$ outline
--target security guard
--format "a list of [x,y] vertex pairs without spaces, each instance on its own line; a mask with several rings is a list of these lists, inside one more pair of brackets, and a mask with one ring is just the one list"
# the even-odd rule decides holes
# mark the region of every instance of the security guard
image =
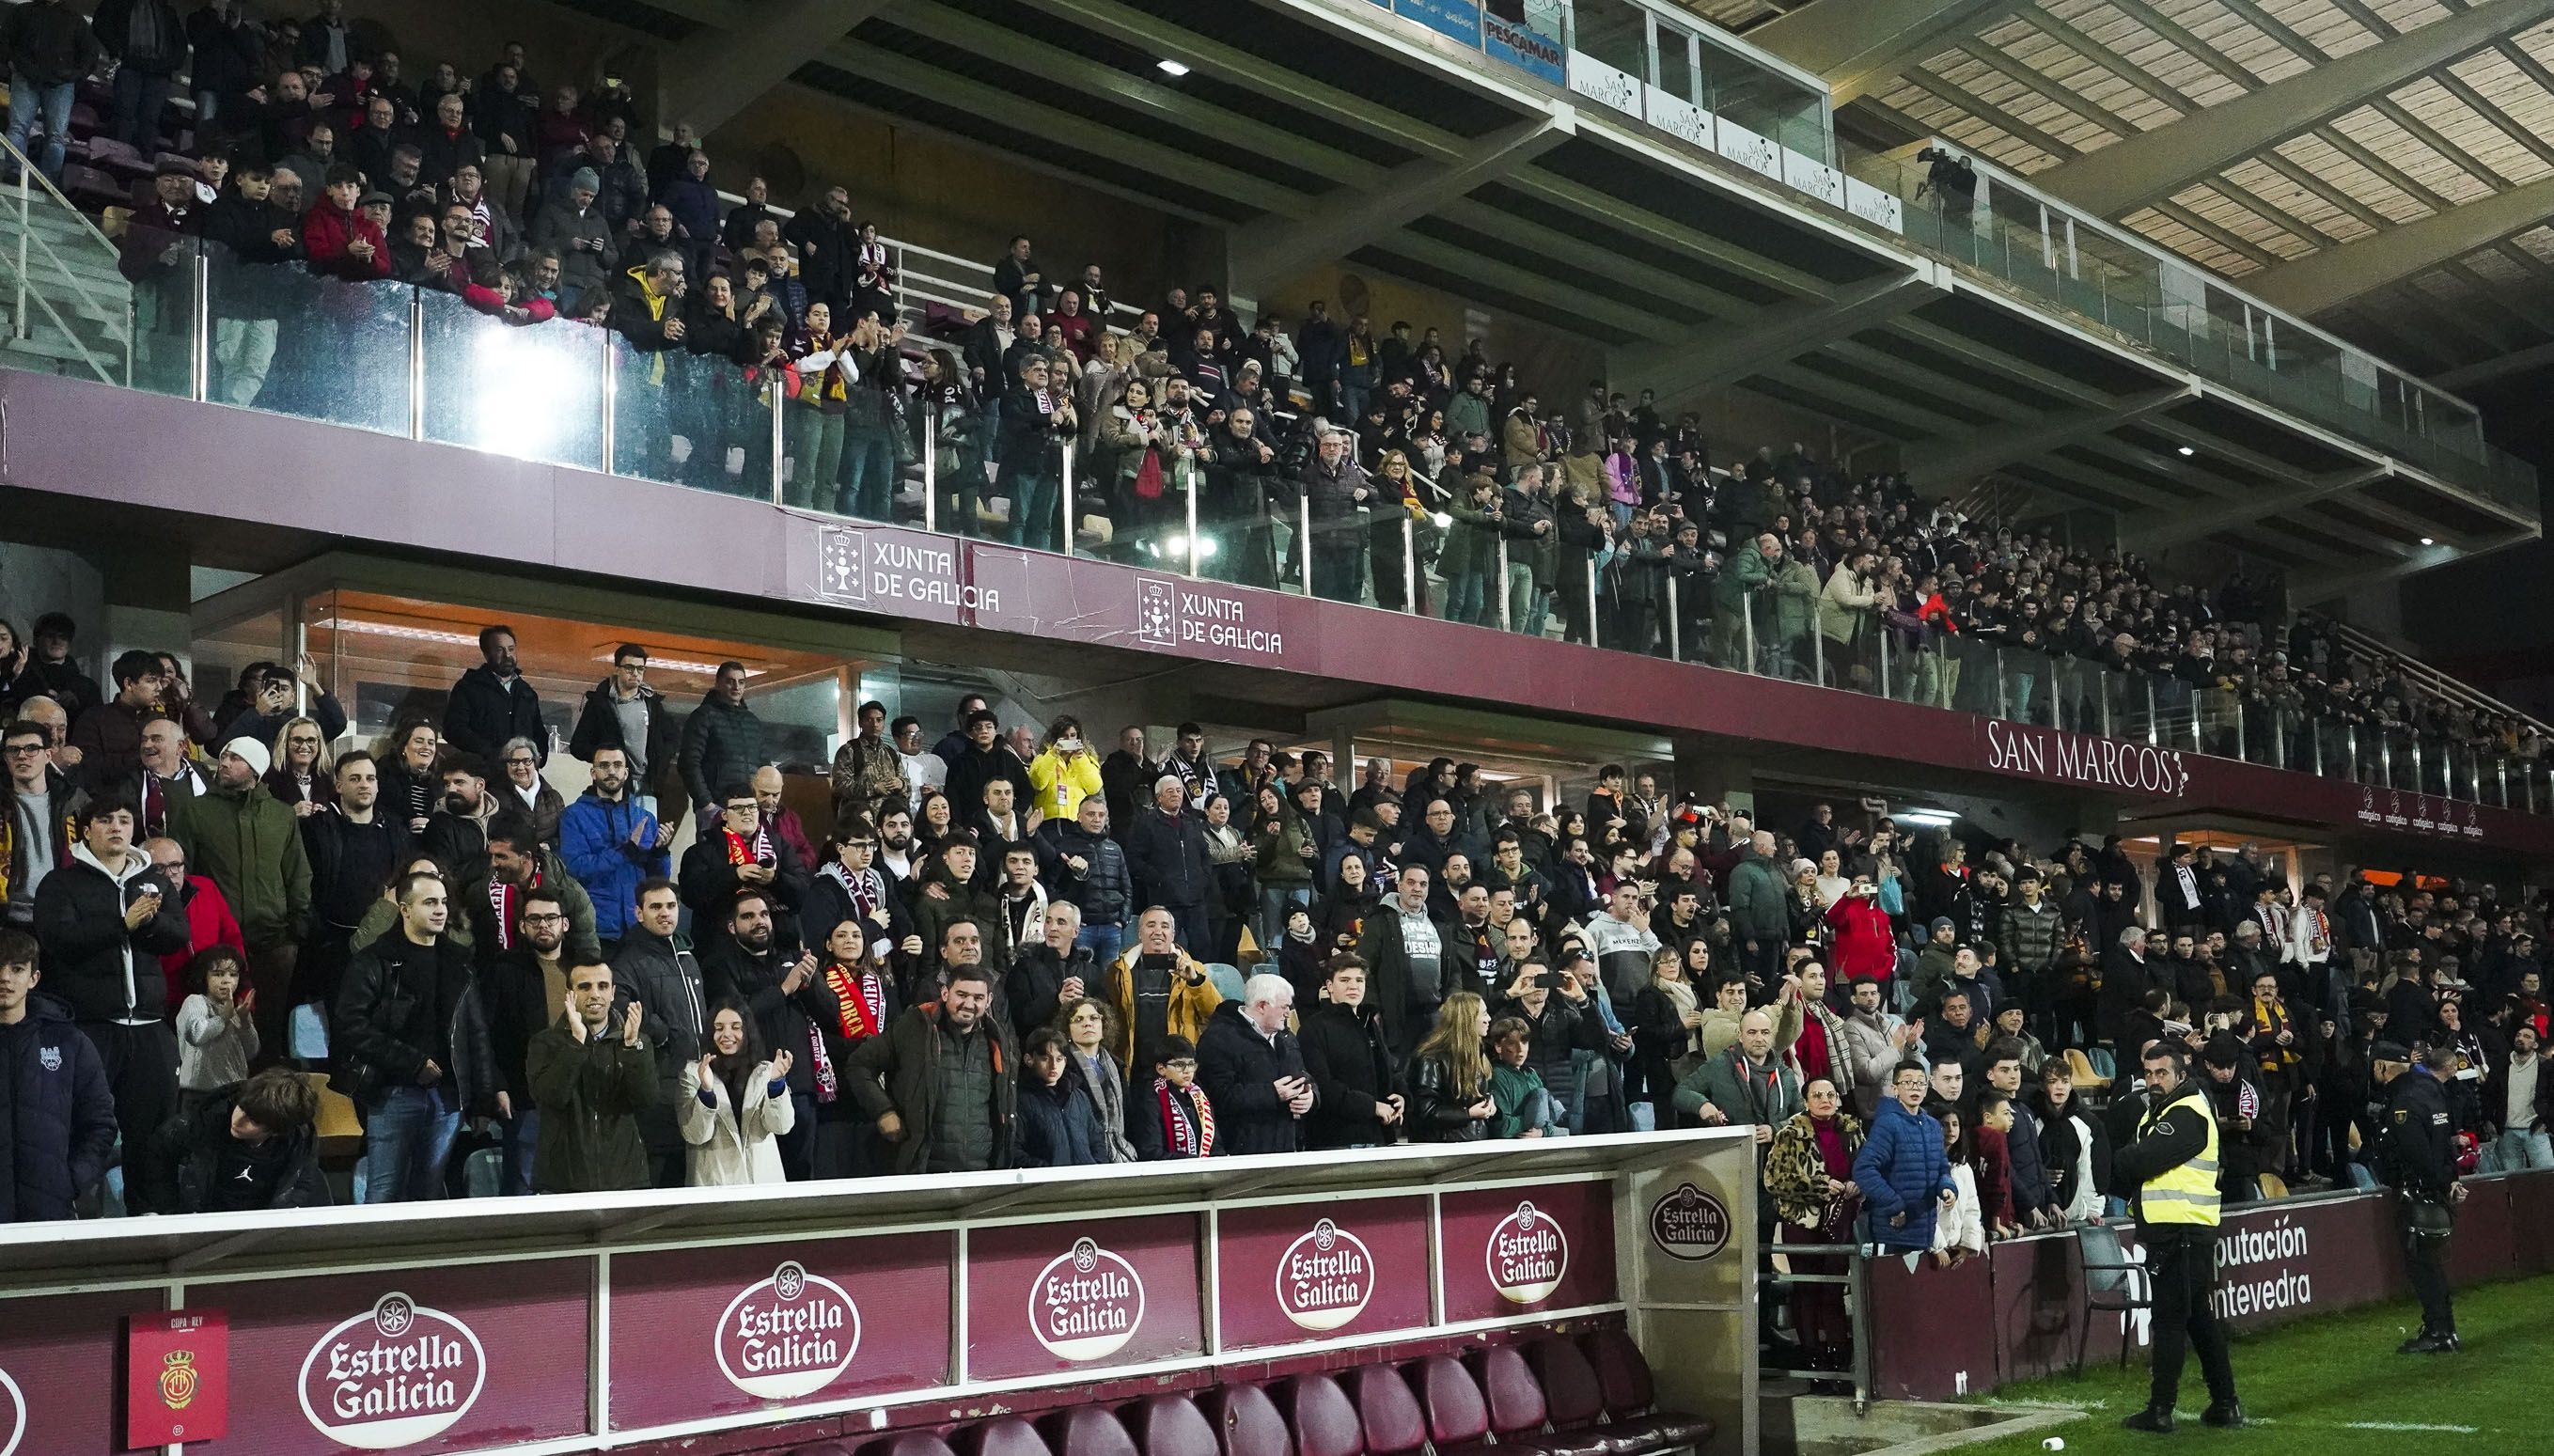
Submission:
[[2170,1433],[2186,1345],[2196,1351],[2212,1398],[2201,1418],[2207,1425],[2230,1428],[2244,1425],[2226,1337],[2210,1302],[2216,1280],[2216,1230],[2220,1220],[2220,1147],[2217,1122],[2202,1087],[2191,1077],[2187,1048],[2172,1041],[2148,1043],[2142,1058],[2148,1105],[2133,1140],[2112,1156],[2115,1185],[2138,1188],[2135,1214],[2151,1284],[2152,1366],[2148,1407],[2122,1421],[2129,1430]]
[[2380,1041],[2371,1048],[2371,1073],[2383,1088],[2385,1101],[2380,1124],[2377,1175],[2400,1195],[2409,1276],[2424,1312],[2421,1331],[2398,1346],[2398,1354],[2456,1353],[2462,1348],[2456,1330],[2446,1267],[2455,1205],[2463,1201],[2467,1191],[2458,1178],[2453,1150],[2453,1131],[2447,1091],[2426,1062],[2432,1057],[2454,1060],[2454,1049],[2425,1050],[2421,1065],[2399,1042]]

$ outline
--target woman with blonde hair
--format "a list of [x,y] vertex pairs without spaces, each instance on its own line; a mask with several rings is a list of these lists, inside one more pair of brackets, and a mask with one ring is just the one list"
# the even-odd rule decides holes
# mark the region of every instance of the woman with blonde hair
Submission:
[[1470,992],[1454,992],[1442,1003],[1434,1026],[1413,1054],[1411,1075],[1412,1130],[1416,1141],[1473,1141],[1487,1139],[1497,1108],[1489,1093],[1490,1062],[1484,1046],[1492,1022],[1484,999]]
[[1419,546],[1422,533],[1432,529],[1423,494],[1423,483],[1402,449],[1386,449],[1381,456],[1377,471],[1368,483],[1378,495],[1370,516],[1370,551],[1376,605],[1391,611],[1414,610],[1405,586],[1417,594],[1416,612],[1426,615],[1427,575],[1423,565],[1413,562],[1412,548]]
[[334,757],[321,725],[313,717],[292,717],[279,728],[271,745],[271,767],[264,777],[265,784],[277,799],[291,807],[296,816],[306,817],[334,803]]

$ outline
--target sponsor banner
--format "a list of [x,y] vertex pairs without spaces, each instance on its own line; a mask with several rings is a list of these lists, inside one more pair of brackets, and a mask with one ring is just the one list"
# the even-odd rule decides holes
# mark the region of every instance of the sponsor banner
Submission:
[[1706,151],[1714,150],[1712,113],[1653,84],[1644,83],[1644,95],[1648,119],[1652,124]]
[[1983,721],[1987,768],[2011,774],[2154,798],[2180,799],[2189,791],[2191,756],[2181,750],[1989,719]]
[[1525,1188],[1486,1189],[1448,1194],[1442,1199],[1441,1251],[1446,1318],[1453,1321],[1521,1315],[1536,1310],[1609,1302],[1617,1298],[1611,1187],[1603,1182],[1574,1182]]
[[1478,0],[1393,0],[1392,8],[1398,16],[1416,21],[1469,49],[1478,50],[1482,47],[1481,6]]
[[217,1310],[192,1310],[133,1316],[129,1323],[126,1358],[126,1446],[138,1447],[217,1440],[227,1429],[228,1388],[228,1331],[226,1315]]
[[416,1448],[459,1450],[576,1436],[586,1430],[590,1267],[564,1260],[478,1268],[409,1269],[377,1275],[265,1282],[229,1287],[225,1300],[234,1346],[243,1354],[231,1376],[230,1433],[219,1446],[275,1456]]
[[1558,85],[1567,83],[1566,55],[1560,38],[1532,29],[1529,25],[1500,18],[1495,12],[1483,14],[1483,50],[1487,56]]
[[1637,119],[1642,116],[1643,84],[1639,78],[1573,50],[1567,56],[1567,85],[1570,90]]
[[1427,1205],[1414,1197],[1270,1206],[1222,1211],[1218,1220],[1220,1341],[1225,1350],[1281,1346],[1310,1339],[1428,1327],[1430,1323]]
[[1781,149],[1771,140],[1722,116],[1715,119],[1716,151],[1724,158],[1778,181],[1783,179]]
[[2362,786],[2353,820],[2358,825],[2454,840],[2480,840],[2486,837],[2480,805],[2414,792]]
[[117,1402],[112,1373],[121,1368],[126,1319],[157,1311],[162,1300],[158,1289],[48,1298],[34,1304],[0,1304],[0,1456],[53,1456],[57,1453],[102,1453],[124,1449],[125,1412]]
[[612,1411],[615,1428],[632,1429],[805,1401],[891,1396],[949,1383],[953,1236],[930,1233],[616,1256],[612,1273]]
[[1139,574],[1134,579],[1134,637],[1136,645],[1151,648],[1190,650],[1239,660],[1282,661],[1286,655],[1285,633],[1276,626],[1266,595],[1181,578]]
[[1848,175],[1844,181],[1847,210],[1859,217],[1895,233],[1904,234],[1904,203],[1896,194]]
[[1730,1211],[1717,1195],[1686,1180],[1652,1200],[1647,1217],[1648,1232],[1657,1249],[1676,1260],[1698,1263],[1718,1255],[1728,1245],[1734,1229]]
[[1794,188],[1841,209],[1847,205],[1844,173],[1820,161],[1785,147],[1782,151],[1783,179]]
[[1198,1264],[1199,1220],[1192,1214],[1001,1227],[971,1233],[967,1251],[968,1344],[964,1377],[969,1383],[1022,1378],[1199,1355],[1205,1352]]

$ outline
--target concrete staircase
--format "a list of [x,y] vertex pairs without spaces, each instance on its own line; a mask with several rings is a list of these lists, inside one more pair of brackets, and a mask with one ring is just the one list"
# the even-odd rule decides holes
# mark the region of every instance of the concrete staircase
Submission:
[[23,207],[16,184],[0,184],[0,366],[127,385],[134,323],[132,284],[118,273],[116,254],[85,217],[40,187],[32,187]]

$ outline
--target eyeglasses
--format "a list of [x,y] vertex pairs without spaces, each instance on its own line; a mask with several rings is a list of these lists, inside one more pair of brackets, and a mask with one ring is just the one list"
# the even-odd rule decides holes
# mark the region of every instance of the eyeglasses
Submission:
[[731,804],[724,807],[724,813],[728,815],[754,815],[758,813],[758,805],[751,802],[742,804]]
[[1174,1070],[1182,1070],[1193,1071],[1200,1065],[1196,1059],[1178,1059],[1165,1062],[1161,1064],[1164,1067]]
[[530,756],[513,756],[504,760],[507,766],[534,766],[538,760]]
[[42,743],[20,743],[6,746],[6,753],[14,755],[35,754],[45,752],[49,745]]
[[547,914],[527,914],[522,918],[526,925],[543,925],[563,923],[570,918],[562,913],[549,913]]

